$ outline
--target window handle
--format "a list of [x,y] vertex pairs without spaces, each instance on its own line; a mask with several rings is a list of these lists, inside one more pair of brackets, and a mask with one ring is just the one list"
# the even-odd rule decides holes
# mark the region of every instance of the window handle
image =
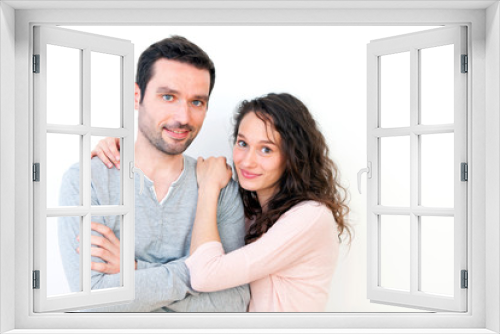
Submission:
[[135,173],[138,173],[140,177],[140,193],[138,194],[142,194],[143,193],[144,185],[144,174],[142,170],[134,166],[134,162],[132,160],[129,164],[129,175],[131,179],[134,179]]
[[372,171],[371,166],[372,165],[370,161],[368,161],[367,166],[368,164],[367,168],[364,168],[358,171],[357,176],[357,180],[358,190],[360,194],[362,193],[361,188],[361,177],[363,173],[367,173],[367,179],[371,179],[372,175]]

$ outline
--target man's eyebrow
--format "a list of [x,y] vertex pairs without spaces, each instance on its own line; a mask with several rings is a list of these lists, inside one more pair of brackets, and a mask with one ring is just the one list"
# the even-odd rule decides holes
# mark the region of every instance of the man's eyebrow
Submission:
[[[278,146],[277,144],[269,140],[262,140],[258,142],[264,144],[269,144],[273,145]],[[237,137],[239,138],[246,139],[246,138],[243,134],[239,133],[238,133]]]
[[205,101],[205,102],[209,100],[209,99],[208,95],[196,95],[195,94],[194,99],[199,100]]
[[158,87],[157,89],[157,93],[170,93],[177,94],[180,93],[176,90],[172,89],[168,87]]
[[[165,93],[172,94],[179,94],[179,91],[170,88],[165,86],[161,87],[158,87],[157,89],[157,93],[162,93],[167,94]],[[192,98],[196,100],[208,101],[210,96],[202,94],[204,95],[196,95]]]

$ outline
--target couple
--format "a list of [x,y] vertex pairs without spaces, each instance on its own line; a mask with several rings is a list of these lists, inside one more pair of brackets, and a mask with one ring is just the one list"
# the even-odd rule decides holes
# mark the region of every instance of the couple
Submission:
[[[193,159],[182,154],[201,129],[214,83],[215,70],[212,62],[200,48],[181,37],[172,37],[154,44],[141,55],[138,65],[135,96],[139,130],[135,146],[136,166],[145,172],[147,189],[140,195],[136,190],[136,299],[128,304],[100,308],[92,311],[137,312],[165,311],[200,312],[324,311],[338,254],[339,235],[350,232],[344,218],[347,211],[334,163],[328,157],[328,148],[307,108],[297,99],[287,94],[273,94],[241,103],[235,118],[233,159],[240,187],[231,178],[232,173],[224,158]],[[119,244],[120,220],[113,217],[93,217],[92,257],[92,289],[108,288],[119,285]],[[92,205],[116,205],[120,198],[120,173],[112,164],[119,165],[119,148],[114,140],[110,139],[101,142],[94,152],[102,159],[92,159]],[[64,217],[59,224],[59,240],[66,274],[72,290],[79,291],[79,267],[78,246],[79,222]],[[79,200],[79,167],[74,165],[65,175],[61,192],[61,203],[74,206]]]

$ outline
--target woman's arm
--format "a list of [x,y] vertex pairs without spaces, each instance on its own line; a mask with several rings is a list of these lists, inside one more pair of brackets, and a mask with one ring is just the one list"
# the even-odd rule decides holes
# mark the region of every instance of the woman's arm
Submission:
[[221,244],[215,241],[205,243],[185,261],[190,271],[192,287],[196,290],[207,292],[221,290],[255,281],[269,275],[274,274],[303,262],[309,263],[312,271],[321,269],[326,263],[334,267],[338,250],[338,244],[337,227],[332,214],[326,207],[315,202],[303,202],[292,208],[279,219],[273,227],[258,240],[241,248],[226,254],[223,249]]
[[220,238],[217,226],[217,205],[221,189],[225,187],[231,179],[232,173],[231,168],[227,165],[226,158],[222,157],[215,158],[211,157],[206,160],[200,157],[197,162],[197,179],[199,188],[196,215],[192,233],[190,254],[193,254],[197,248],[205,243],[213,241],[220,242]]

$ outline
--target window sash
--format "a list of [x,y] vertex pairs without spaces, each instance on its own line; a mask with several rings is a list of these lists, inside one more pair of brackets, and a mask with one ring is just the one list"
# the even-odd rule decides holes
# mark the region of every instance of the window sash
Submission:
[[[433,310],[459,311],[463,312],[467,310],[467,290],[461,288],[461,270],[467,270],[467,182],[460,181],[460,164],[467,161],[467,122],[467,75],[460,73],[460,54],[467,54],[466,39],[466,28],[454,26],[372,41],[368,46],[368,98],[367,143],[368,161],[372,167],[372,178],[367,181],[368,269],[367,295],[371,301],[395,305]],[[419,50],[450,44],[454,44],[454,123],[441,125],[419,125],[420,99],[420,69]],[[419,286],[421,279],[420,257],[421,253],[419,221],[421,216],[442,216],[454,217],[454,241],[453,298],[421,292]],[[430,208],[419,205],[421,157],[420,153],[420,134],[454,133],[454,208]],[[380,128],[380,57],[401,52],[410,52],[410,123],[408,127]],[[410,215],[410,291],[400,291],[381,287],[381,227],[380,216],[385,215]],[[381,139],[393,136],[405,136],[410,138],[410,205],[406,207],[387,207],[380,204],[381,187],[380,180]]]
[[[129,301],[134,298],[134,251],[135,247],[134,230],[134,181],[130,174],[130,164],[133,160],[134,132],[133,105],[133,45],[127,41],[53,27],[37,26],[34,30],[34,54],[40,55],[40,73],[33,73],[34,91],[34,161],[40,163],[40,182],[34,182],[34,270],[40,271],[40,288],[34,290],[34,312],[66,311]],[[73,48],[81,51],[80,62],[80,96],[80,125],[71,126],[51,124],[47,124],[47,74],[46,68],[47,48],[48,44]],[[63,295],[49,296],[47,286],[48,278],[47,257],[47,217],[80,216],[80,240],[81,244],[80,261],[80,279],[82,291]],[[75,207],[47,208],[46,136],[51,133],[76,135],[80,137],[80,205]],[[121,61],[121,108],[120,112],[121,124],[119,129],[96,128],[91,126],[90,111],[90,52],[98,52],[120,56]],[[121,287],[101,290],[91,290],[90,273],[91,252],[90,235],[91,215],[120,215],[122,223],[121,246]],[[122,204],[114,206],[91,206],[90,157],[90,140],[92,135],[113,136],[122,138],[122,165],[121,175]]]

